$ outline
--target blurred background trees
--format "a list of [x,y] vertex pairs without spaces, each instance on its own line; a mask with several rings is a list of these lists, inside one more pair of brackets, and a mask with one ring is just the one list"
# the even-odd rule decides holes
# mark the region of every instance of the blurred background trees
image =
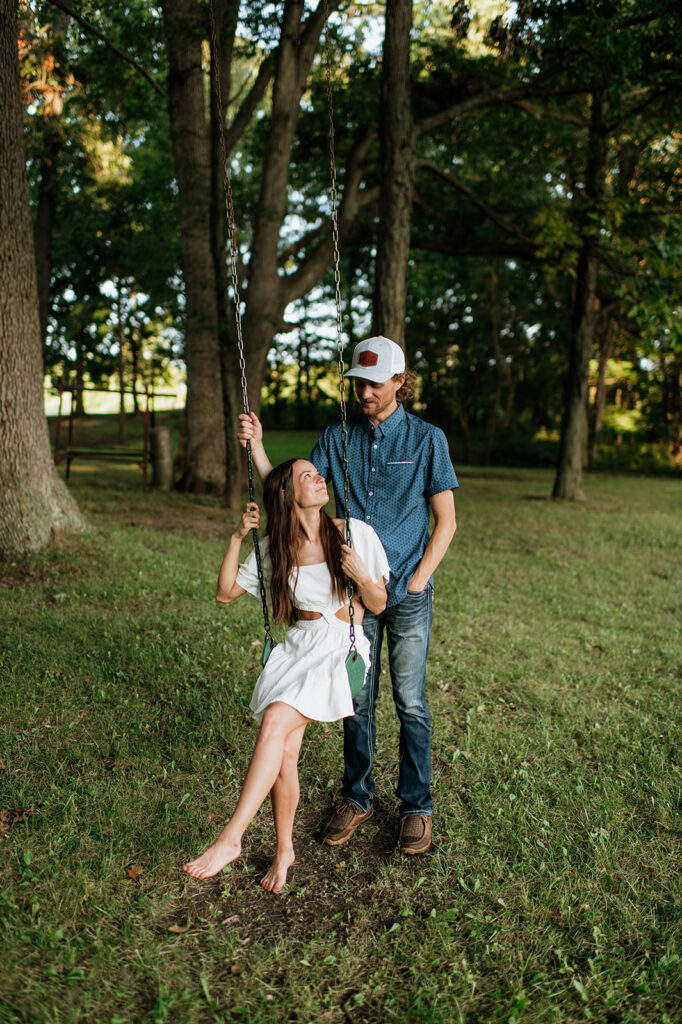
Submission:
[[[377,253],[408,253],[403,342],[420,381],[414,410],[446,429],[456,461],[556,465],[556,496],[581,498],[584,466],[679,468],[682,445],[680,154],[681,63],[676,49],[682,23],[677,6],[663,0],[501,3],[401,2],[411,9],[409,100],[411,124],[404,138],[413,195],[397,237],[387,233],[386,114],[395,95],[380,88],[386,5],[330,2],[328,70],[323,52],[324,3],[287,0],[269,4],[215,0],[216,40],[212,48],[207,4],[201,0],[78,4],[24,0],[19,6],[19,42],[45,370],[85,380],[161,383],[173,364],[186,365],[188,390],[182,482],[188,489],[225,491],[233,503],[239,500],[239,454],[231,441],[240,395],[233,312],[230,306],[219,124],[222,119],[234,196],[250,400],[269,426],[320,427],[336,416],[326,70],[333,87],[339,186],[344,331],[351,342],[370,332],[388,285],[375,278]],[[224,111],[218,111],[214,90],[217,61]]]

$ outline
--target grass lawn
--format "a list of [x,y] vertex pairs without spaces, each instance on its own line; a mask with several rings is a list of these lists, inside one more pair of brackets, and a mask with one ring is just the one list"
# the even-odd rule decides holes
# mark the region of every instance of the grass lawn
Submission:
[[[438,575],[428,690],[433,723],[434,847],[422,858],[397,856],[397,723],[386,675],[379,708],[376,817],[349,845],[332,851],[320,844],[319,831],[338,799],[342,754],[341,724],[310,726],[301,755],[302,802],[295,829],[298,858],[283,896],[266,895],[257,884],[275,847],[271,813],[266,805],[246,834],[243,857],[216,878],[200,884],[180,873],[179,865],[211,841],[233,806],[256,735],[247,704],[258,669],[262,631],[258,601],[247,598],[226,609],[213,603],[215,577],[233,521],[212,499],[143,492],[137,468],[74,462],[72,490],[94,531],[0,570],[0,843],[0,1021],[25,1024],[161,1022],[509,1022],[597,1021],[674,1023],[682,1019],[681,541],[679,480],[603,476],[588,478],[586,506],[547,501],[553,475],[546,471],[463,471],[457,499],[459,531]],[[312,435],[281,434],[272,446],[273,458],[309,452]]]

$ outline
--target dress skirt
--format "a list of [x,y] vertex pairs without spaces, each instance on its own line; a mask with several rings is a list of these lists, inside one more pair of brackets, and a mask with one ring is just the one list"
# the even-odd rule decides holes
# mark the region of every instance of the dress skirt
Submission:
[[[276,645],[256,683],[250,705],[254,718],[260,723],[267,707],[275,701],[281,701],[293,707],[309,719],[328,722],[354,715],[354,710],[345,663],[349,651],[350,625],[334,617],[333,623],[324,618],[298,621],[286,634],[282,642]],[[370,661],[370,647],[361,625],[355,625],[356,648],[368,670]]]

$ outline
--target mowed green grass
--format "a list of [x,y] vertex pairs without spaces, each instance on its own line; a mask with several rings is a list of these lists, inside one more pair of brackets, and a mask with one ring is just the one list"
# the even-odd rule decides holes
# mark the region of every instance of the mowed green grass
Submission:
[[[434,844],[428,855],[407,860],[396,853],[398,732],[387,675],[382,678],[376,764],[377,812],[371,824],[346,846],[332,851],[320,844],[319,831],[338,799],[342,760],[342,725],[309,727],[301,757],[301,807],[294,832],[298,858],[283,896],[268,895],[257,884],[275,847],[271,813],[266,805],[247,834],[242,858],[216,879],[199,884],[178,868],[215,836],[235,802],[256,734],[247,705],[258,669],[262,634],[259,604],[249,597],[226,609],[213,602],[216,573],[234,519],[209,498],[144,493],[136,468],[74,463],[71,488],[95,529],[86,537],[60,542],[41,556],[2,566],[0,585],[0,833],[0,1020],[4,1022],[310,1022],[677,1022],[682,1001],[681,541],[681,483],[668,479],[588,477],[586,506],[549,501],[551,472],[465,470],[457,497],[459,532],[438,574],[428,693],[433,722]],[[273,437],[273,458],[309,452],[311,435]]]

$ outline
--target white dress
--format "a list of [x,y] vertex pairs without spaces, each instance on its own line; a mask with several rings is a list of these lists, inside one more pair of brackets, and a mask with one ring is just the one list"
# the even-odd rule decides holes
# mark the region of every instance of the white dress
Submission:
[[[282,642],[276,645],[256,683],[250,705],[255,719],[260,722],[267,707],[276,700],[287,703],[308,718],[320,721],[332,721],[353,715],[354,711],[345,663],[349,651],[350,627],[334,614],[346,603],[333,596],[331,578],[325,562],[319,564],[299,566],[291,574],[289,583],[292,600],[297,609],[321,613],[322,619],[300,620],[288,630]],[[390,572],[385,552],[375,531],[361,520],[351,519],[352,545],[367,568],[373,581],[388,581]],[[255,555],[252,551],[245,563],[240,566],[236,581],[242,588],[255,596],[260,596]],[[370,662],[369,644],[361,625],[355,625],[356,648],[368,670]],[[272,572],[267,537],[259,544],[268,597]]]

